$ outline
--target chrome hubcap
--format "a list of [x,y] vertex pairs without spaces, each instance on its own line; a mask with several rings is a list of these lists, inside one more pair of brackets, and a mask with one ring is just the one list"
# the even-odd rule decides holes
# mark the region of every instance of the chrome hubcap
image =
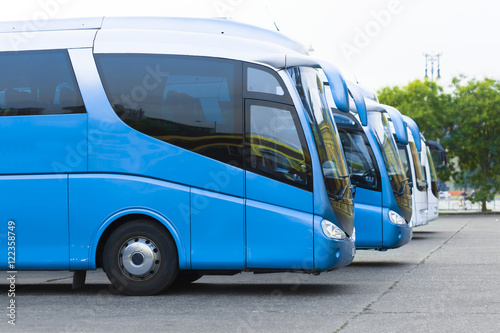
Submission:
[[161,261],[161,256],[158,248],[150,239],[143,237],[136,237],[128,240],[121,246],[118,259],[118,263],[123,273],[131,279],[136,280],[145,280],[151,278],[159,269]]

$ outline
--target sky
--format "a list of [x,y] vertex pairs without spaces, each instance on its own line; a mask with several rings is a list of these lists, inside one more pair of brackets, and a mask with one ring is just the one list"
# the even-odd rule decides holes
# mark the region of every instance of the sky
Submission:
[[[338,67],[347,79],[356,81],[376,91],[384,86],[405,85],[412,80],[425,78],[425,53],[432,55],[440,54],[440,84],[447,89],[453,77],[463,74],[469,79],[487,77],[500,80],[500,40],[498,36],[500,29],[500,1],[495,0],[389,0],[165,0],[19,0],[1,4],[0,21],[23,21],[34,26],[42,26],[46,19],[110,16],[165,16],[188,17],[226,17],[236,21],[247,23],[274,30],[278,29],[286,35],[314,49],[310,54],[329,61]],[[434,64],[434,79],[437,75],[437,60]],[[427,74],[431,77],[431,65],[429,61]]]

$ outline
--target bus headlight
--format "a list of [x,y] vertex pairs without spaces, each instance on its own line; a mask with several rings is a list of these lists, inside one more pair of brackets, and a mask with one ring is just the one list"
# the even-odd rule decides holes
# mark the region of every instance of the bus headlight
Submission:
[[389,220],[393,223],[398,225],[402,225],[406,224],[406,222],[404,218],[397,213],[391,210],[390,210],[388,214],[389,216]]
[[329,238],[337,240],[341,240],[346,238],[346,234],[338,227],[333,223],[327,220],[323,219],[321,223],[322,229],[325,235]]

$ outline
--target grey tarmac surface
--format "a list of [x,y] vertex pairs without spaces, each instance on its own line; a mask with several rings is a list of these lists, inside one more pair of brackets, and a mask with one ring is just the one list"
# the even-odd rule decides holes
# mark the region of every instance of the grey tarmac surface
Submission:
[[316,276],[294,273],[260,274],[245,273],[230,277],[207,276],[188,286],[169,290],[164,294],[152,297],[129,297],[111,294],[109,283],[103,271],[89,272],[86,285],[81,289],[71,290],[72,273],[66,272],[18,272],[16,284],[16,326],[9,325],[7,316],[9,301],[6,271],[0,283],[0,307],[4,313],[0,318],[0,332],[140,332],[144,331],[179,332],[466,332],[500,332],[500,215],[472,216],[442,216],[427,226],[416,228],[411,242],[402,248],[385,252],[358,251],[354,262],[349,266]]

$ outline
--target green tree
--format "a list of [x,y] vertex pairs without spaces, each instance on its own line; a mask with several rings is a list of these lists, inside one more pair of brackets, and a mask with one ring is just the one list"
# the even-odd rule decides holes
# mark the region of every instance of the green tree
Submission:
[[[427,80],[423,81],[417,79],[402,87],[385,87],[378,91],[378,95],[380,103],[390,105],[394,107],[404,114],[415,120],[418,125],[420,130],[427,140],[432,140],[440,142],[446,150],[447,148],[444,140],[448,135],[454,120],[450,117],[452,96],[443,92],[443,88],[435,82]],[[450,177],[451,171],[449,167],[441,167],[437,169],[439,179],[446,182]]]
[[445,141],[449,152],[453,156],[458,157],[458,167],[460,171],[454,171],[453,178],[458,182],[470,184],[475,190],[474,202],[481,202],[483,212],[486,211],[486,202],[493,199],[499,188],[500,180],[500,82],[487,78],[480,81],[473,79],[466,84],[462,86],[462,78],[455,78],[452,82],[454,89],[451,116],[454,123]]
[[427,140],[441,141],[441,139],[447,135],[451,122],[449,117],[449,113],[451,100],[451,95],[443,93],[443,88],[435,82],[427,80],[423,81],[417,79],[409,83],[403,87],[386,87],[378,91],[378,95],[380,103],[390,105],[394,107],[404,114],[414,119],[419,126],[420,130]]

